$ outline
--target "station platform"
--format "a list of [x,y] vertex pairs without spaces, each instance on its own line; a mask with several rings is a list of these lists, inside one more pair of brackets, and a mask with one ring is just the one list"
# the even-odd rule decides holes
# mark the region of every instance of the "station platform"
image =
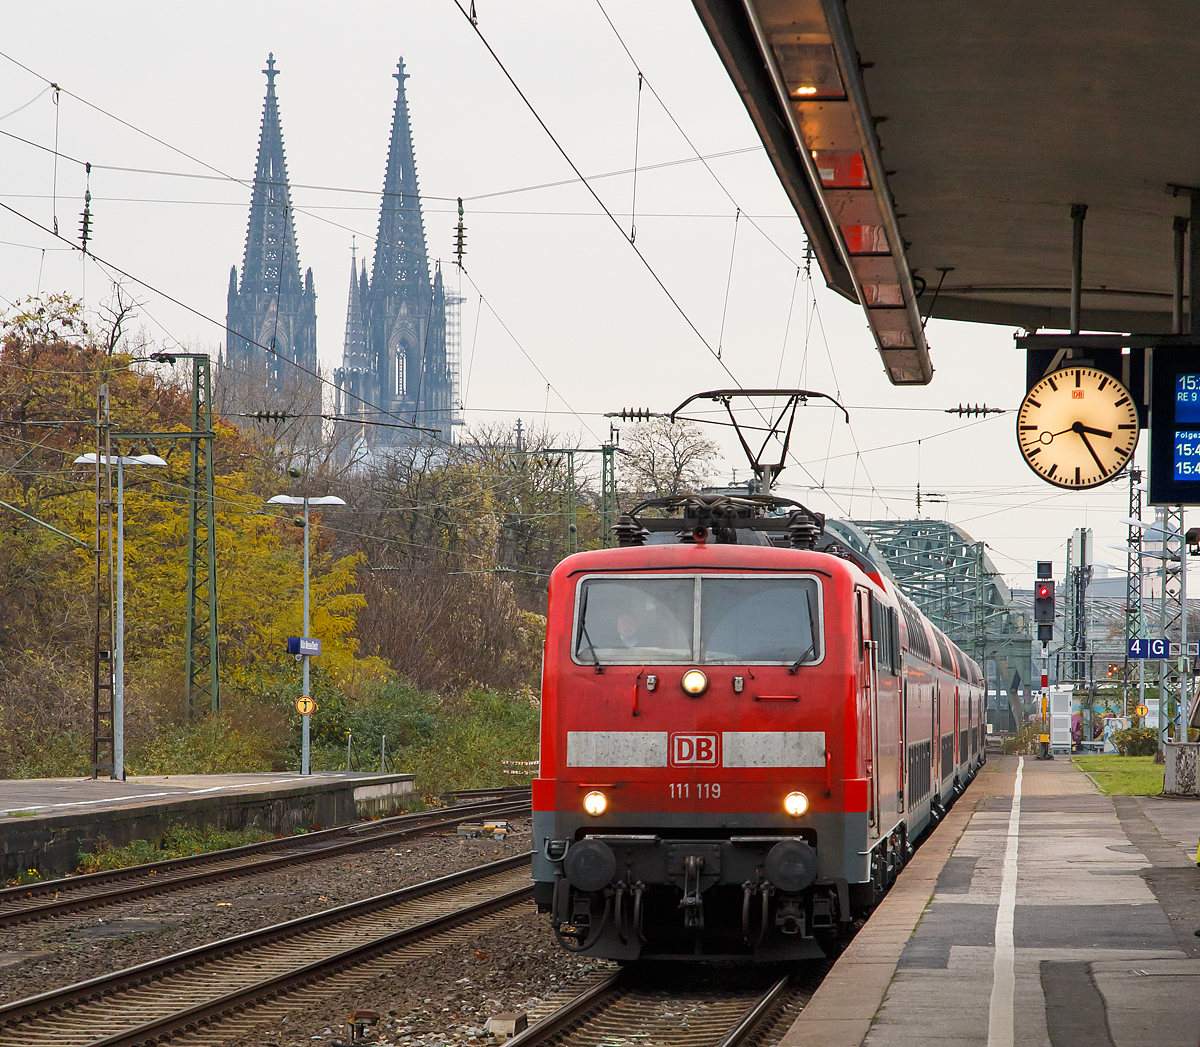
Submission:
[[0,884],[33,868],[45,879],[65,875],[76,869],[80,851],[92,851],[101,837],[117,847],[137,839],[160,840],[169,827],[179,825],[233,829],[256,827],[279,835],[318,826],[327,828],[402,810],[414,796],[414,775],[349,772],[325,772],[304,776],[295,773],[139,776],[122,782],[109,779],[33,779],[0,781]]
[[918,852],[780,1042],[781,1047],[903,1047],[978,1044],[994,1047],[1196,1047],[1200,1042],[1200,891],[1196,852],[1200,828],[1200,801],[1105,795],[1064,756],[1044,763],[1031,758],[994,757]]

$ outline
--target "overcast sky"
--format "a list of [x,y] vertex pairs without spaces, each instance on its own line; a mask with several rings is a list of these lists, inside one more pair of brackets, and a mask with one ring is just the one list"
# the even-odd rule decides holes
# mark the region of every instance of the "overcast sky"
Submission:
[[[572,178],[572,170],[451,0],[366,3],[76,3],[7,4],[0,99],[0,202],[41,224],[76,238],[90,161],[95,254],[154,287],[136,287],[147,332],[161,345],[219,346],[229,269],[242,258],[250,191],[231,179],[252,179],[269,51],[273,53],[302,265],[314,269],[318,299],[318,349],[324,367],[340,363],[352,237],[361,257],[371,255],[396,85],[391,75],[403,54],[430,253],[463,296],[463,391],[468,423],[544,424],[587,447],[608,433],[604,412],[634,406],[666,411],[695,391],[734,384],[769,386],[798,384],[835,395],[850,409],[850,426],[820,405],[802,410],[780,491],[836,516],[906,518],[916,515],[916,490],[939,495],[922,514],[952,520],[983,541],[1010,584],[1029,588],[1036,559],[1054,559],[1060,577],[1066,539],[1074,527],[1093,526],[1098,559],[1123,566],[1124,555],[1105,546],[1124,540],[1127,485],[1063,494],[1041,482],[1018,457],[1013,413],[1024,391],[1024,361],[1006,328],[933,321],[927,331],[936,373],[928,388],[890,387],[860,311],[803,273],[804,238],[743,107],[689,2],[476,0],[480,29],[551,132],[585,176],[625,172],[638,161],[636,243],[678,309],[583,184],[537,187]],[[0,214],[0,291],[5,305],[41,291],[80,294],[92,308],[111,291],[104,269],[10,212]],[[590,181],[627,234],[631,223],[632,175],[619,174]],[[467,274],[455,271],[450,254],[459,195],[466,201]],[[1011,412],[983,420],[958,419],[944,409],[983,401]],[[745,461],[725,430],[713,430],[725,450],[724,475],[745,477]],[[638,70],[644,77],[638,135]]]

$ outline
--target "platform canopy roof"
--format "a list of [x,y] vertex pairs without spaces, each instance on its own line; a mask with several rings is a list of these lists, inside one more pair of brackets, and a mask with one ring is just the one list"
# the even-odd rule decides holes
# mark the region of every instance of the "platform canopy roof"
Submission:
[[933,374],[922,325],[927,316],[1040,329],[1068,330],[1072,250],[1072,205],[1085,205],[1081,331],[1170,332],[1175,277],[1174,220],[1190,214],[1190,187],[1200,187],[1200,7],[1192,0],[1157,0],[1141,3],[1083,0],[695,0],[695,6],[752,118],[832,288],[863,306],[889,376],[894,384],[925,384]]

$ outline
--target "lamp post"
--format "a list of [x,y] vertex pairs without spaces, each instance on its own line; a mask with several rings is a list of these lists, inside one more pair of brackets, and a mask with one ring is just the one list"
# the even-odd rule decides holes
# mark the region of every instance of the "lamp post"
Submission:
[[[116,588],[114,616],[113,689],[113,765],[111,776],[113,780],[125,781],[123,732],[124,733],[124,607],[123,472],[124,466],[166,466],[167,462],[156,454],[132,455],[116,455],[108,460],[110,465],[114,459],[117,466],[117,545]],[[76,457],[74,465],[96,465],[99,457],[95,452]]]
[[[300,496],[278,495],[270,498],[267,504],[303,505],[304,551],[304,570],[302,638],[307,640],[309,631],[310,579],[309,532],[309,507],[319,505],[346,505],[345,501],[338,496]],[[301,775],[310,775],[310,714],[302,713],[302,748]],[[302,653],[302,696],[310,697],[310,657],[308,653]]]

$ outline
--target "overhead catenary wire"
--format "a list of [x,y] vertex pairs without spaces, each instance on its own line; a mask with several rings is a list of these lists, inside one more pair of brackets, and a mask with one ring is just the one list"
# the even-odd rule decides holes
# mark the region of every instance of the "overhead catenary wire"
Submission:
[[0,121],[6,120],[11,117],[19,113],[33,104],[45,95],[48,91],[52,90],[52,86],[46,86],[36,95],[28,101],[0,117]]
[[[692,151],[696,160],[700,161],[731,203],[740,210],[744,211],[739,203],[707,162],[707,158],[700,152],[674,115],[658,93],[648,78],[645,83],[663,111]],[[596,0],[597,6],[632,64],[641,71],[641,67],[605,9],[601,0]],[[752,221],[750,222],[769,244],[793,265],[799,264],[764,230]]]
[[608,207],[559,141],[477,25],[472,23],[468,12],[462,5],[461,0],[450,0],[461,13],[521,100],[576,176],[635,253],[653,279],[691,330],[731,379],[737,382],[736,378],[720,358],[715,350],[670,290],[641,250],[625,234],[620,222]]
[[52,192],[54,199],[52,207],[52,220],[53,230],[56,236],[59,230],[57,215],[57,173],[58,167],[59,143],[60,88],[51,82],[50,86],[53,90],[54,120],[54,143],[53,152],[54,156],[52,182]]
[[640,122],[643,79],[642,70],[638,70],[637,102],[636,106],[635,127],[634,160],[633,165],[632,180],[630,243],[636,242],[636,213],[637,191],[638,159],[640,140]]
[[735,216],[727,278],[717,350],[718,359],[722,357],[724,335],[736,254],[738,225],[741,215],[741,211],[739,207]]
[[[92,162],[94,169],[119,173],[228,183],[253,190],[257,185],[268,188],[281,187],[286,183],[265,180],[259,181],[225,173],[207,174]],[[315,183],[289,182],[288,186],[292,189],[398,199],[402,201],[415,200],[418,204],[430,201],[455,205],[459,198],[425,193],[412,194]],[[761,151],[762,146],[748,146],[701,155],[696,155],[648,164],[640,164],[638,169],[641,173]],[[465,203],[579,184],[582,178],[572,177],[460,197]],[[37,150],[54,153],[54,148],[1,129],[0,134]],[[587,179],[593,182],[633,174],[634,168],[623,168],[587,175]],[[81,166],[85,161],[66,153],[58,152],[61,158]],[[756,217],[781,217],[791,220],[794,215]]]
[[[471,22],[470,16],[459,0],[451,0],[469,24],[502,73],[541,128],[598,205],[637,256],[647,271],[678,313],[700,342],[734,383],[741,388],[741,383],[710,343],[637,245],[629,241],[620,222],[596,191],[551,130],[477,25]],[[811,476],[806,466],[792,456],[800,468]],[[754,407],[761,417],[763,412]]]

